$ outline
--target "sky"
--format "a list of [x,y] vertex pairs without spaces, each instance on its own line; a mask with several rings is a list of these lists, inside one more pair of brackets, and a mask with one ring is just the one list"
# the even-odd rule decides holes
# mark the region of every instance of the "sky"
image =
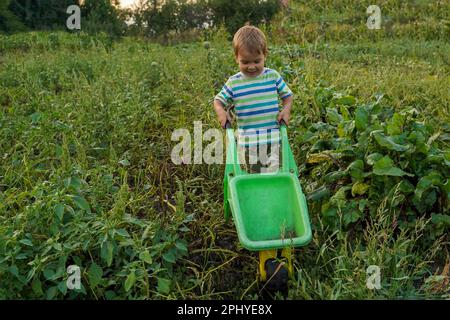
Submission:
[[128,7],[135,3],[136,2],[138,1],[136,0],[120,0],[121,6],[124,7]]

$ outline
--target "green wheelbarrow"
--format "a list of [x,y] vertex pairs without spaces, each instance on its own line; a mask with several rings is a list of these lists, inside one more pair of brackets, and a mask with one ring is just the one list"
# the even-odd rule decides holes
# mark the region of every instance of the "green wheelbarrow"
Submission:
[[[307,245],[311,241],[312,235],[306,199],[298,179],[298,170],[288,141],[286,125],[283,121],[280,127],[282,160],[281,166],[276,173],[263,173],[251,174],[241,169],[233,130],[230,123],[226,123],[227,146],[226,163],[224,178],[224,215],[227,222],[232,214],[240,243],[245,248],[251,251],[259,251],[259,266],[258,270],[259,280],[263,282],[272,282],[274,288],[281,288],[287,285],[288,276],[293,277],[292,254],[293,248]],[[278,257],[279,249],[282,257]]]

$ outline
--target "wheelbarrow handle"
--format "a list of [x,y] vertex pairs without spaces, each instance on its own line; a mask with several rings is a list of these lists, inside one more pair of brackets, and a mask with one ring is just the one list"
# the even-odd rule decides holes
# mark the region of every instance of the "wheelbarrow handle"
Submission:
[[232,128],[231,123],[228,119],[223,127],[223,129],[228,129]]
[[286,121],[285,123],[284,119],[281,119],[280,124],[281,125],[287,126]]

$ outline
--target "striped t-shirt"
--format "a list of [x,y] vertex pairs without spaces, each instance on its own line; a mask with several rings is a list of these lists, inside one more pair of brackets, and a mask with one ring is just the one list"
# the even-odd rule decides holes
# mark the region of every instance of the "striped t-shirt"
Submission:
[[265,68],[261,74],[255,77],[248,77],[240,72],[230,77],[220,92],[214,98],[220,101],[226,106],[233,104],[235,107],[236,118],[238,127],[238,144],[241,146],[249,146],[280,142],[279,125],[277,121],[277,117],[279,110],[279,103],[278,98],[284,99],[292,95],[291,91],[277,71],[267,68]]

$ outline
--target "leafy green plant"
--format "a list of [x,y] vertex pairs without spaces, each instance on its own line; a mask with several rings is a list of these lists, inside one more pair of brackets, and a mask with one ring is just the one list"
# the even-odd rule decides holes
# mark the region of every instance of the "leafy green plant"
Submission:
[[383,104],[382,94],[373,102],[359,105],[354,97],[336,92],[331,88],[318,87],[315,96],[325,118],[325,122],[314,123],[306,131],[303,137],[297,140],[306,154],[306,166],[303,166],[303,175],[312,173],[312,177],[318,180],[316,189],[310,193],[309,198],[320,205],[322,214],[328,223],[335,228],[341,224],[346,228],[363,222],[369,217],[374,216],[381,201],[388,197],[390,208],[396,215],[400,226],[413,225],[417,219],[427,213],[439,214],[433,220],[438,222],[439,226],[432,224],[429,231],[433,238],[445,232],[444,221],[449,208],[448,184],[450,159],[446,142],[449,136],[448,129],[444,124],[442,130],[437,131],[423,121],[418,120],[417,110],[412,108],[397,112]]

